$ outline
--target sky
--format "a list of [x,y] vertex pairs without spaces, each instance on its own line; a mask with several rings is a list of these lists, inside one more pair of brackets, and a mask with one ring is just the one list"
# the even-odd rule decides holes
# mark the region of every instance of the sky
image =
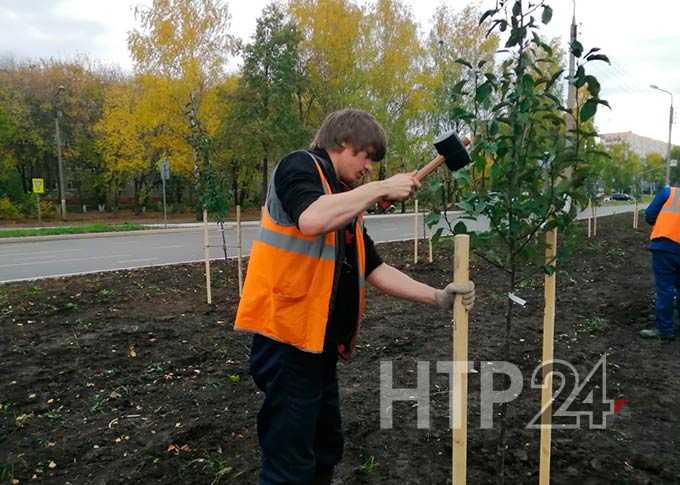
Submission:
[[[630,0],[552,0],[548,3],[553,7],[555,14],[545,33],[546,37],[561,37],[566,49],[574,1],[580,40],[586,49],[597,46],[613,60],[611,67],[600,62],[594,72],[602,84],[601,97],[610,101],[612,111],[601,107],[595,121],[600,132],[629,131],[664,141],[668,139],[670,95],[649,88],[652,83],[675,94],[674,102],[680,106],[680,0],[648,0],[641,2]],[[126,43],[127,32],[135,28],[134,9],[151,5],[151,0],[0,0],[0,57],[72,59],[81,53],[108,65],[116,65],[127,71],[133,69]],[[254,32],[257,17],[269,0],[226,0],[231,16],[230,33],[245,40],[249,40]],[[457,10],[469,4],[471,0],[402,0],[410,7],[423,35],[429,31],[433,10],[444,2]],[[674,125],[673,143],[680,145],[680,126]],[[494,0],[477,0],[482,9],[495,5]],[[236,68],[238,60],[233,59],[231,68]],[[356,0],[364,5],[372,0]]]

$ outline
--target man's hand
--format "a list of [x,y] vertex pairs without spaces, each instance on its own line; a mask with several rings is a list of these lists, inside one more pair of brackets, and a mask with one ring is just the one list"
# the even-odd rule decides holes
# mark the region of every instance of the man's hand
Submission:
[[435,301],[440,308],[451,311],[456,293],[462,295],[462,302],[466,310],[470,311],[473,307],[475,299],[475,284],[471,281],[463,283],[451,283],[444,288],[445,289],[436,290],[435,295]]
[[385,192],[384,198],[391,201],[401,201],[410,198],[421,185],[419,181],[415,177],[416,171],[413,172],[397,174],[389,178],[382,181],[381,183]]

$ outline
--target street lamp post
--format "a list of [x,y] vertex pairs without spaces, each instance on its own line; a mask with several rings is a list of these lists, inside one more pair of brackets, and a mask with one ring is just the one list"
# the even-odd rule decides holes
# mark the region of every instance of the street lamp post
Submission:
[[[58,164],[59,182],[61,205],[61,219],[65,221],[66,215],[66,201],[65,184],[64,167],[63,163],[61,142],[60,123],[60,119],[62,116],[61,106],[57,106],[57,111],[55,119],[55,123]],[[59,85],[54,99],[60,104],[58,98],[65,89],[63,85]]]
[[673,105],[673,94],[669,91],[661,88],[655,85],[650,85],[651,88],[658,90],[670,95],[671,99],[670,107],[669,120],[669,129],[668,142],[666,164],[666,168],[665,183],[667,186],[670,185],[670,165],[672,146],[672,131],[674,110]]

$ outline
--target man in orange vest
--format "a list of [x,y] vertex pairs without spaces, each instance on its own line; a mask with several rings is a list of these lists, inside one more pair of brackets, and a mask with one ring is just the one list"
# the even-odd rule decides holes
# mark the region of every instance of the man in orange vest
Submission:
[[653,226],[649,246],[652,253],[652,264],[655,277],[656,293],[656,328],[641,330],[640,335],[644,338],[660,338],[666,340],[674,339],[673,317],[677,294],[677,286],[680,281],[680,188],[665,186],[656,196],[645,212],[645,218],[649,224]]
[[386,138],[382,127],[370,114],[358,110],[346,109],[328,115],[314,138],[310,150],[293,152],[278,162],[272,175],[263,211],[259,237],[253,244],[241,301],[237,313],[235,329],[254,333],[250,362],[250,372],[265,398],[258,416],[258,435],[262,453],[260,485],[281,484],[317,485],[331,483],[334,468],[342,457],[343,443],[336,371],[338,357],[348,359],[354,347],[365,302],[365,281],[387,294],[451,310],[455,294],[461,294],[465,307],[472,308],[475,294],[473,282],[437,289],[417,281],[382,261],[363,225],[362,212],[380,200],[401,201],[410,198],[420,185],[412,173],[401,173],[385,180],[357,185],[371,171],[372,163],[383,159],[386,149]]

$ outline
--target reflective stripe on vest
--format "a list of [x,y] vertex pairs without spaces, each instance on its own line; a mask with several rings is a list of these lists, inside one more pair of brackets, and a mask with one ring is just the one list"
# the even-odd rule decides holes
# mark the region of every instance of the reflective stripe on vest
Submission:
[[[241,300],[236,316],[235,329],[258,333],[309,352],[321,353],[323,349],[336,273],[337,245],[337,231],[317,236],[308,236],[302,233],[289,218],[282,207],[275,190],[275,170],[268,189],[266,204],[263,208],[259,236],[253,243]],[[360,216],[355,226],[359,275],[359,297],[360,309],[357,322],[363,313],[365,297],[365,252],[363,244],[363,222]],[[318,161],[311,155],[326,194],[331,194],[332,190]]]
[[666,238],[680,244],[680,189],[676,187],[671,187],[671,191],[667,199],[658,215],[651,234],[650,239]]

